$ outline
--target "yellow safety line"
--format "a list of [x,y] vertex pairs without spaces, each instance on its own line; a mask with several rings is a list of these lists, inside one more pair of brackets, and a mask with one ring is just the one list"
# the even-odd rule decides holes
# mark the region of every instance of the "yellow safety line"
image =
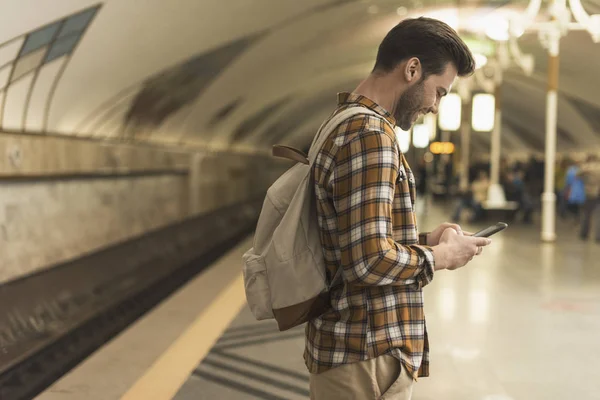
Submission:
[[120,400],[169,400],[173,398],[198,364],[202,360],[238,313],[246,301],[242,273],[229,285],[193,323],[153,364],[139,380],[122,396]]

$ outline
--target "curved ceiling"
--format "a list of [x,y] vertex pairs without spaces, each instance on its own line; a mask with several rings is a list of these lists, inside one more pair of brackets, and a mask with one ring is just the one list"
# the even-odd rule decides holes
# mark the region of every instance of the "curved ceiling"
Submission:
[[[335,108],[336,91],[351,90],[370,72],[380,39],[405,15],[431,14],[442,8],[458,10],[458,18],[468,11],[480,15],[504,8],[523,9],[527,2],[487,1],[460,1],[461,8],[451,1],[331,0],[278,1],[272,0],[220,0],[139,1],[129,0],[55,0],[49,3],[32,0],[10,0],[3,7],[4,23],[0,25],[0,122],[3,130],[160,142],[165,144],[206,145],[218,148],[261,149],[278,141],[304,147],[321,122]],[[585,32],[573,32],[561,40],[558,148],[567,150],[600,147],[600,101],[596,73],[600,60],[600,44],[594,44]],[[544,144],[546,54],[535,34],[526,34],[518,41],[524,51],[535,55],[535,73],[528,77],[514,67],[505,72],[502,94],[504,147],[511,149],[539,150]],[[489,148],[489,138],[483,135],[474,136],[475,148]],[[599,3],[585,2],[588,12],[600,12]]]

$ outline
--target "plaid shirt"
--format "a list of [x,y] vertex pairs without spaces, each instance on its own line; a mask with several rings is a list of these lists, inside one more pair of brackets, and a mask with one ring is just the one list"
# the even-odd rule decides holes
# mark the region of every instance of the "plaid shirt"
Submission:
[[329,137],[317,157],[314,170],[318,220],[329,280],[333,277],[339,266],[343,267],[343,281],[331,288],[331,308],[325,314],[308,322],[306,328],[305,362],[310,373],[321,373],[336,366],[369,359],[388,353],[398,358],[412,376],[428,376],[428,343],[423,306],[422,288],[434,278],[434,258],[430,247],[420,245],[414,210],[415,198],[415,183],[413,174],[399,148],[395,132],[383,119],[395,126],[395,119],[383,108],[365,97],[354,94],[344,93],[338,95],[339,106],[335,113],[349,107],[364,106],[382,115],[357,115],[343,122]]

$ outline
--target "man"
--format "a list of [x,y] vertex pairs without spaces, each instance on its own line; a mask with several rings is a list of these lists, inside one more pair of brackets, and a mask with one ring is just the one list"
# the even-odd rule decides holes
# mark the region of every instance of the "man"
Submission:
[[342,268],[343,282],[331,288],[330,308],[324,315],[307,322],[305,360],[310,373],[311,399],[410,399],[415,377],[428,375],[428,342],[423,309],[422,288],[431,281],[436,270],[460,268],[469,262],[491,240],[463,235],[459,226],[445,223],[429,234],[418,234],[414,211],[415,197],[415,180],[405,158],[400,152],[393,126],[408,130],[422,113],[437,113],[440,99],[449,92],[457,75],[463,76],[474,72],[474,60],[467,47],[450,27],[437,20],[422,18],[403,21],[390,32],[380,45],[374,70],[353,92],[340,94],[338,112],[349,107],[367,107],[380,115],[357,115],[344,122],[331,134],[316,158],[314,172],[318,218],[329,280],[333,277],[338,267]]
[[583,179],[585,194],[585,202],[583,208],[583,216],[580,234],[581,240],[587,240],[588,238],[592,220],[594,220],[595,228],[595,241],[600,244],[600,162],[596,155],[589,155],[586,161],[582,166],[578,174]]

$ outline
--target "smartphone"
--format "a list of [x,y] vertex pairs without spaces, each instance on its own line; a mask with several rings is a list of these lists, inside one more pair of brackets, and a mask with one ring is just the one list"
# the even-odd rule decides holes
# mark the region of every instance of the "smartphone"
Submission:
[[478,232],[473,235],[475,237],[489,237],[507,228],[508,226],[509,225],[503,222],[498,222],[497,224],[484,229]]

